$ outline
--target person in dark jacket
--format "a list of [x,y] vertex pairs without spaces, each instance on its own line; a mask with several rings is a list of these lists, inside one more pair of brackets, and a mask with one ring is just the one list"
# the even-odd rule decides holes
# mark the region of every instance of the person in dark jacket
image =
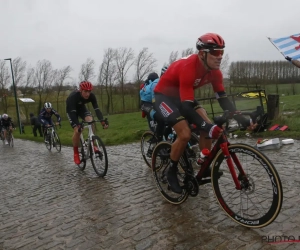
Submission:
[[37,130],[39,131],[40,137],[44,137],[43,136],[41,128],[41,123],[39,122],[37,117],[35,117],[33,113],[30,113],[30,119],[33,130],[33,133],[36,138],[37,136]]

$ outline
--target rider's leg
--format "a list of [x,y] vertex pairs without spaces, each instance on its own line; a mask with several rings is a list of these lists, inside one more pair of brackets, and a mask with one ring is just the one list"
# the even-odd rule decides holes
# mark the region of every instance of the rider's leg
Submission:
[[74,128],[73,126],[73,131],[74,131],[72,139],[74,155],[74,160],[75,164],[80,164],[80,161],[78,148],[80,137],[80,131],[79,133],[78,128],[76,125]]
[[4,130],[3,128],[4,141],[5,139],[5,144],[8,144],[7,137],[6,138],[7,132],[7,128],[5,128]]
[[172,161],[178,162],[183,153],[185,149],[187,144],[191,137],[191,131],[185,119],[172,126],[175,131],[177,135],[177,137],[174,143],[172,144],[171,153],[170,157]]
[[[72,140],[74,155],[74,160],[75,164],[79,165],[80,164],[80,160],[78,148],[80,137],[80,133],[82,133],[78,131],[78,125],[77,127],[78,120],[77,123],[73,121],[71,117],[73,117],[68,113],[67,112],[67,116],[71,126],[73,129],[73,133]],[[81,116],[80,112],[79,115],[80,116]]]
[[179,184],[177,175],[178,169],[178,164],[179,160],[183,153],[187,144],[190,139],[191,135],[191,132],[186,121],[182,120],[174,125],[173,128],[175,131],[177,135],[177,137],[174,143],[172,144],[170,158],[170,166],[168,170],[167,177],[167,179],[170,185],[173,192],[177,193],[181,193],[182,189]]
[[[211,150],[212,144],[212,139],[208,139],[207,137],[209,136],[208,132],[201,130],[200,129],[200,134],[199,145],[200,151],[205,148]],[[208,117],[206,112],[205,109],[201,108],[197,108],[199,109],[196,109],[197,113],[208,123],[212,123]],[[209,167],[205,172],[203,176],[203,178],[206,178],[211,176],[211,167]],[[220,176],[224,173],[223,172],[219,170],[218,173],[219,177]]]
[[[211,139],[207,139],[208,135],[208,132],[201,130],[200,129],[200,134],[199,145],[200,151],[205,148],[209,149],[210,150],[212,145],[212,141]],[[199,108],[195,110],[206,122],[211,124],[212,123],[208,117],[206,112],[205,109],[201,108]]]
[[[91,115],[87,115],[89,116],[86,116],[84,120],[87,122],[89,122],[93,121],[93,117]],[[94,152],[99,152],[99,151],[98,147],[94,144],[94,142],[93,140]],[[95,127],[94,124],[92,124],[92,129],[94,134]]]

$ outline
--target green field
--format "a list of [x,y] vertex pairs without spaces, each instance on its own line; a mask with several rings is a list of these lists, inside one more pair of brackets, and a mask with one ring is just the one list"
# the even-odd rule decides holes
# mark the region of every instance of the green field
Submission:
[[[148,128],[146,118],[141,118],[141,112],[132,112],[134,113],[118,114],[107,116],[110,124],[109,129],[103,130],[101,126],[98,125],[96,132],[103,140],[106,145],[115,145],[135,142],[139,141],[142,134]],[[269,131],[261,133],[253,134],[254,137],[261,137],[270,138],[279,137],[300,139],[300,95],[296,96],[284,96],[280,97],[280,101],[279,112],[279,116],[276,120],[272,121],[272,124],[288,125],[291,131]],[[63,120],[61,129],[58,129],[58,133],[61,139],[62,144],[70,146],[72,145],[72,138],[73,131],[67,120]],[[259,103],[258,99],[252,99],[246,98],[241,100],[237,101],[237,107],[241,110],[247,109],[254,110]],[[25,125],[25,134],[20,135],[18,130],[15,131],[15,137],[18,138],[33,140],[43,142],[42,138],[33,136],[30,125]],[[213,102],[213,108],[215,112],[222,112],[217,102]],[[209,113],[211,110],[211,106],[205,103],[204,107]],[[246,131],[237,131],[236,133],[240,136],[245,136]],[[282,112],[292,111],[292,114],[286,114]],[[53,117],[54,121],[57,118]]]

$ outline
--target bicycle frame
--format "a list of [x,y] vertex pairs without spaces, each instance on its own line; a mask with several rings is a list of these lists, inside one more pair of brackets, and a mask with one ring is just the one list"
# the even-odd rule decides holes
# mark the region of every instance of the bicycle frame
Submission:
[[231,155],[229,152],[228,147],[230,144],[227,137],[226,132],[223,132],[222,134],[214,145],[210,153],[207,157],[206,161],[204,161],[196,177],[199,182],[201,182],[202,177],[207,168],[210,166],[213,161],[219,150],[222,150],[222,152],[225,158],[232,177],[235,184],[237,190],[241,190],[242,188],[240,183],[238,179],[238,177],[233,164],[233,160],[236,165],[241,175],[246,179],[246,175],[238,159],[235,154]]
[[[85,159],[89,158],[90,148],[88,145],[90,145],[91,142],[94,135],[92,127],[92,123],[94,122],[83,122],[83,124],[85,123],[88,125],[83,125],[83,129],[87,128],[88,130],[87,147],[87,151],[83,153],[85,153],[84,158]],[[83,146],[85,142],[82,132],[80,135],[80,139],[82,143]]]
[[47,135],[50,134],[51,136],[52,137],[53,137],[53,133],[55,129],[54,129],[53,125],[49,126],[47,128]]

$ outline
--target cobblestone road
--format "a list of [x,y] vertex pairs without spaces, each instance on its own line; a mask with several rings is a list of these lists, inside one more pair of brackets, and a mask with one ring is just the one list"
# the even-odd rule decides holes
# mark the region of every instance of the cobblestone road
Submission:
[[[61,153],[49,152],[43,144],[28,141],[16,140],[14,149],[0,145],[0,249],[82,249],[86,250],[103,249],[203,249],[300,249],[300,243],[291,243],[269,244],[262,241],[262,237],[287,236],[298,238],[300,234],[300,187],[299,140],[292,145],[286,145],[276,151],[267,151],[267,155],[273,160],[282,180],[284,196],[283,206],[280,214],[272,224],[262,229],[247,229],[235,223],[225,215],[216,202],[210,185],[201,186],[199,195],[195,198],[191,197],[184,203],[176,206],[168,203],[161,197],[154,185],[150,171],[143,162],[138,144],[132,144],[112,147],[108,147],[109,169],[106,178],[97,178],[89,161],[85,171],[81,172],[72,162],[72,149],[64,146]],[[247,143],[254,145],[254,140],[247,139]]]

